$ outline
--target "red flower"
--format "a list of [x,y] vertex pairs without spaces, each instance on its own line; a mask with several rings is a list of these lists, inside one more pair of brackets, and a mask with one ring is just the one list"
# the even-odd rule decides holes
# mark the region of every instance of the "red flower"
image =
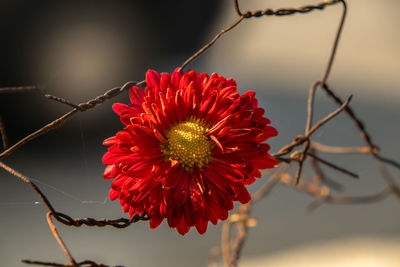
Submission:
[[259,170],[276,167],[278,162],[268,153],[270,146],[262,142],[278,134],[275,128],[267,125],[271,122],[263,116],[264,110],[258,107],[258,103],[254,92],[250,91],[240,95],[237,91],[236,82],[232,79],[227,79],[214,73],[210,77],[205,73],[200,74],[194,71],[184,73],[177,70],[171,75],[167,73],[160,74],[150,69],[146,75],[147,86],[144,92],[136,87],[132,87],[129,93],[132,104],[127,105],[118,103],[113,105],[113,109],[120,117],[121,121],[126,127],[114,136],[104,141],[104,145],[111,145],[103,158],[103,163],[107,165],[104,175],[106,179],[114,178],[109,195],[111,200],[119,198],[124,212],[129,212],[130,216],[146,212],[150,219],[150,228],[157,228],[166,217],[169,227],[176,227],[178,232],[183,235],[189,231],[190,227],[195,226],[200,235],[205,233],[209,220],[215,225],[219,219],[223,220],[228,217],[228,211],[233,208],[233,201],[248,202],[251,198],[245,186],[254,182],[256,177],[261,177]]

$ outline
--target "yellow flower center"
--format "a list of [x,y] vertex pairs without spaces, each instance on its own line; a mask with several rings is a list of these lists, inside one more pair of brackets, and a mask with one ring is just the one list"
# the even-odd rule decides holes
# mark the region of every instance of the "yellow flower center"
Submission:
[[168,140],[167,144],[162,145],[161,149],[166,159],[174,160],[178,161],[185,170],[190,171],[193,167],[195,165],[201,168],[207,165],[211,158],[212,143],[206,135],[208,128],[198,119],[191,117],[188,121],[179,123],[175,125],[167,132],[166,136]]

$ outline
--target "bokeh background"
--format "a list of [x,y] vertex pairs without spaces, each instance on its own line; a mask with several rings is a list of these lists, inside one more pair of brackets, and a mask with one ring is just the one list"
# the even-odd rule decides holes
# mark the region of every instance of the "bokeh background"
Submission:
[[[0,87],[37,84],[47,93],[66,98],[75,103],[83,102],[129,80],[143,80],[147,69],[171,72],[223,28],[230,24],[236,17],[231,1],[53,1],[1,0],[0,5]],[[271,141],[272,153],[304,130],[308,89],[313,80],[320,79],[326,65],[342,9],[339,5],[304,15],[256,18],[244,22],[217,42],[209,51],[189,67],[201,72],[216,73],[236,78],[241,91],[254,90],[280,135]],[[304,209],[313,198],[284,186],[280,186],[254,208],[253,216],[259,220],[258,226],[251,229],[242,257],[243,266],[309,266],[400,266],[400,224],[399,201],[392,196],[378,203],[365,205],[325,205],[311,213]],[[338,53],[328,82],[343,97],[354,94],[352,105],[385,155],[400,161],[398,137],[400,133],[400,70],[399,1],[353,0],[348,3],[349,11]],[[29,143],[3,161],[31,178],[42,188],[57,209],[74,217],[116,218],[123,216],[118,203],[110,202],[107,197],[110,183],[102,178],[103,166],[100,160],[107,148],[100,143],[123,127],[111,109],[112,102],[128,103],[127,95],[123,94],[93,110],[78,114],[62,127]],[[206,234],[201,236],[193,230],[183,237],[163,223],[157,230],[150,230],[147,223],[139,223],[123,230],[107,228],[70,228],[55,223],[76,260],[90,259],[105,263],[132,266],[206,266],[208,250],[220,244],[221,225],[210,225]],[[45,217],[47,210],[30,188],[0,169],[0,266],[25,266],[18,261],[22,258],[67,262],[48,228]],[[46,100],[39,93],[0,94],[0,110],[11,144],[68,111],[68,107]],[[376,193],[384,187],[371,158],[358,156],[323,156],[360,174],[361,178],[355,181],[326,169],[328,176],[346,186],[343,195],[360,195]],[[340,116],[315,135],[316,139],[330,145],[354,146],[363,144],[358,133],[346,116]],[[252,0],[241,3],[242,10],[301,6],[319,1],[274,1]],[[321,93],[317,96],[318,119],[334,109],[335,105]],[[267,180],[266,176],[250,188],[252,192]],[[391,169],[398,182],[399,173]]]

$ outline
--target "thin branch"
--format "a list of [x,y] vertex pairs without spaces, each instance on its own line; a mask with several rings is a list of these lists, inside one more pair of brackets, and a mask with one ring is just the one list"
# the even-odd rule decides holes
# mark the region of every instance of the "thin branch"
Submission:
[[[58,128],[62,126],[65,122],[79,111],[85,111],[89,109],[93,108],[97,105],[102,103],[106,100],[111,99],[115,97],[132,86],[145,83],[143,81],[138,83],[134,82],[129,82],[125,83],[122,87],[113,88],[107,91],[103,94],[85,103],[78,104],[79,108],[75,108],[57,119],[49,123],[43,127],[27,136],[19,141],[15,144],[0,154],[0,159],[6,157],[12,153],[17,149],[28,142],[50,131]],[[52,98],[53,100],[56,98]]]
[[42,94],[42,91],[40,87],[35,85],[29,86],[21,86],[5,87],[1,87],[0,90],[0,94],[7,93],[13,93],[30,92],[41,92]]
[[227,221],[223,223],[222,227],[221,240],[221,247],[223,262],[224,262],[224,266],[229,267],[231,262],[231,244],[230,240],[231,228],[231,223],[228,218],[228,220]]
[[321,84],[325,84],[327,80],[331,70],[335,57],[339,42],[343,28],[346,17],[347,11],[347,5],[345,1],[344,0],[340,0],[340,3],[341,1],[343,7],[343,11],[339,26],[337,31],[335,39],[332,50],[331,51],[330,59],[329,60],[325,72],[321,81]]
[[234,6],[235,10],[238,15],[238,16],[242,16],[242,13],[241,13],[239,5],[238,0],[234,0],[233,3],[234,1]]
[[282,8],[274,10],[269,8],[264,10],[247,11],[241,14],[246,18],[256,17],[267,16],[283,16],[292,15],[297,13],[302,14],[308,13],[315,10],[322,10],[326,7],[332,5],[334,5],[340,2],[340,0],[329,0],[331,1],[326,1],[318,4],[316,5],[309,5],[297,8]]
[[[374,144],[373,144],[370,136],[368,132],[367,132],[363,122],[357,117],[355,113],[351,108],[351,107],[347,106],[346,108],[345,106],[345,111],[354,122],[359,130],[363,139],[368,146],[370,147],[372,152],[377,153],[379,152],[379,147]],[[331,90],[329,86],[325,83],[321,85],[323,86],[322,87],[328,95],[330,97],[339,105],[343,105],[344,101]]]
[[208,267],[216,267],[218,266],[216,260],[216,259],[221,253],[221,248],[219,247],[214,247],[210,249],[208,255]]
[[[330,120],[340,113],[348,105],[351,100],[352,96],[350,96],[346,102],[340,107],[336,110],[322,119],[314,125],[311,129],[306,128],[306,133],[305,140],[302,142],[306,142],[306,144],[304,150],[300,155],[300,157],[298,161],[298,168],[296,172],[295,185],[298,185],[299,183],[303,167],[304,162],[306,159],[308,150],[309,150],[310,145],[309,136],[321,127]],[[311,121],[312,109],[311,109],[309,114],[310,122],[311,124]],[[313,95],[309,96],[313,98]]]
[[202,54],[214,44],[223,34],[228,32],[232,29],[236,27],[244,18],[245,17],[241,16],[239,18],[230,25],[224,29],[222,30],[210,41],[194,54],[189,58],[180,66],[180,70],[183,71],[185,67]]
[[80,109],[80,107],[78,105],[74,104],[67,100],[59,97],[48,94],[43,95],[48,99],[51,100],[53,100],[62,104],[67,105],[75,109],[81,110]]
[[374,153],[374,151],[372,151],[370,147],[345,147],[331,146],[325,145],[315,141],[311,141],[311,146],[312,148],[321,152],[328,153],[348,154],[365,154]]
[[23,145],[50,131],[60,127],[71,117],[77,112],[77,109],[75,109],[71,111],[62,116],[48,124],[36,131],[30,134],[19,141],[0,154],[0,159],[5,158],[16,150]]
[[322,126],[330,120],[334,118],[336,116],[341,112],[346,109],[346,108],[349,104],[352,98],[352,95],[350,95],[350,96],[339,108],[322,119],[313,126],[309,131],[307,135],[308,138],[311,135]]
[[309,90],[307,116],[307,120],[306,125],[305,134],[306,136],[311,128],[313,117],[313,108],[315,96],[315,92],[317,88],[321,83],[320,81],[315,81],[312,85]]
[[[345,110],[346,112],[349,116],[354,122],[359,130],[362,138],[365,142],[370,148],[371,150],[371,154],[377,159],[393,166],[400,170],[400,163],[388,158],[379,155],[379,147],[373,143],[371,138],[365,127],[364,123],[357,117],[355,113],[350,107],[346,107]],[[328,95],[329,96],[337,103],[341,105],[343,104],[343,100],[333,92],[333,91],[327,84],[323,84],[323,88]]]
[[388,186],[381,191],[376,194],[369,195],[365,196],[331,196],[329,188],[323,186],[321,187],[314,184],[308,183],[302,181],[297,187],[293,187],[292,177],[287,173],[280,181],[280,182],[289,186],[297,190],[305,192],[309,194],[317,197],[308,207],[309,209],[313,209],[323,203],[334,204],[365,204],[379,202],[387,197],[392,194],[392,189]]
[[348,175],[353,178],[359,178],[359,175],[345,169],[336,165],[321,158],[309,152],[308,151],[307,155],[313,158],[319,162],[327,166],[332,168],[333,169],[341,172]]
[[270,179],[253,194],[252,197],[250,204],[251,205],[252,205],[268,195],[277,184],[279,184],[279,178],[276,177],[279,175],[274,176],[270,177]]
[[[24,259],[20,261],[26,264],[37,265],[45,266],[62,267],[77,267],[75,266],[84,267],[113,267],[108,265],[107,265],[88,260],[85,260],[77,263],[77,265],[63,264],[51,262],[37,261],[35,261]],[[115,267],[124,267],[122,266],[112,266]]]
[[295,177],[295,185],[298,185],[300,180],[301,175],[304,163],[304,162],[306,159],[307,153],[310,147],[310,143],[308,139],[307,139],[305,147],[303,151],[299,154],[298,165],[298,166]]
[[385,167],[382,163],[378,161],[378,168],[381,174],[381,176],[386,182],[388,186],[392,192],[396,197],[400,199],[400,189],[398,185],[394,182],[394,180],[389,173]]
[[[317,184],[322,184],[326,185],[334,190],[339,192],[343,191],[343,186],[337,182],[328,178],[324,173],[320,167],[318,162],[314,157],[310,157],[310,164],[313,170],[314,174],[314,183]],[[316,152],[311,146],[309,152],[315,155]]]
[[365,204],[374,203],[382,200],[391,195],[391,189],[387,188],[384,189],[376,194],[365,196],[356,196],[336,197],[329,197],[327,200],[328,203],[333,204]]
[[73,266],[77,266],[77,264],[75,260],[69,251],[64,242],[60,236],[51,218],[52,213],[50,210],[47,214],[47,221],[52,232],[59,245],[63,251],[66,256]]
[[276,153],[272,154],[272,156],[279,159],[283,160],[285,159],[280,158],[280,157],[289,153],[296,147],[301,145],[307,141],[312,134],[326,123],[337,115],[347,107],[352,97],[351,95],[346,102],[342,103],[342,105],[337,109],[333,112],[322,119],[312,127],[306,136],[302,135],[297,135],[290,144],[287,145],[283,147]]
[[238,265],[238,261],[240,257],[245,241],[247,237],[248,229],[249,228],[248,223],[249,215],[251,207],[247,204],[246,204],[239,207],[239,213],[240,219],[241,220],[236,223],[237,229],[237,233],[235,238],[233,242],[232,250],[232,254],[231,261],[229,266],[232,267],[237,267]]
[[140,221],[144,221],[149,219],[147,215],[144,213],[140,215],[136,215],[129,219],[125,218],[113,219],[109,219],[103,218],[98,220],[91,218],[73,218],[63,213],[56,211],[44,193],[40,190],[38,186],[34,183],[26,176],[20,173],[14,169],[0,161],[0,167],[16,177],[20,180],[29,185],[39,196],[42,201],[57,220],[65,225],[78,227],[83,225],[90,226],[95,226],[99,227],[108,226],[112,226],[116,228],[123,228],[127,227],[133,223]]
[[53,213],[57,212],[55,210],[48,199],[47,198],[35,184],[27,177],[17,171],[9,166],[0,161],[0,167],[2,168],[11,174],[16,177],[23,182],[29,185],[39,196],[42,201],[52,213]]
[[386,163],[393,166],[394,167],[395,167],[400,170],[400,163],[393,160],[385,157],[378,154],[374,154],[375,158],[382,162]]

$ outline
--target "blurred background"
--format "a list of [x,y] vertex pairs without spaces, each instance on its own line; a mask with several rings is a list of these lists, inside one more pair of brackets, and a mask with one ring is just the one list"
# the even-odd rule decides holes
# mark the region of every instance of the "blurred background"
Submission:
[[[65,98],[74,103],[84,102],[130,80],[143,80],[146,70],[150,68],[162,72],[171,72],[237,17],[231,1],[53,1],[1,0],[0,5],[0,87],[19,85],[38,85],[47,93]],[[216,73],[235,78],[242,93],[248,90],[256,91],[261,105],[279,132],[279,136],[270,141],[274,153],[304,130],[308,89],[314,80],[320,79],[325,69],[342,9],[338,5],[307,14],[282,17],[266,17],[247,20],[222,38],[204,55],[188,67],[201,72]],[[242,266],[308,266],[400,266],[400,224],[399,201],[392,196],[378,203],[365,205],[324,205],[312,213],[305,210],[312,197],[280,185],[266,198],[256,205],[252,214],[260,223],[250,231],[241,261]],[[344,98],[353,93],[352,106],[365,123],[374,140],[381,148],[382,154],[400,160],[398,137],[400,133],[400,42],[398,13],[400,2],[396,1],[349,0],[348,16],[337,55],[328,83]],[[116,218],[123,216],[118,202],[111,202],[107,199],[110,182],[102,178],[103,167],[101,159],[106,150],[101,141],[115,134],[122,126],[110,107],[116,102],[129,103],[126,93],[89,111],[76,115],[62,127],[27,144],[3,161],[34,180],[47,195],[57,210],[75,217]],[[201,236],[192,230],[183,237],[163,223],[157,230],[150,230],[147,223],[139,223],[123,230],[107,228],[71,228],[55,223],[76,260],[89,259],[112,265],[139,266],[207,266],[208,249],[220,244],[221,225],[210,225],[207,233]],[[45,219],[46,209],[29,187],[0,169],[0,266],[25,266],[18,261],[22,258],[60,262],[68,262],[51,234]],[[68,111],[68,107],[45,99],[38,93],[0,94],[0,111],[10,145]],[[342,195],[363,195],[377,193],[385,186],[371,158],[363,156],[341,156],[323,155],[323,157],[360,174],[361,178],[356,181],[326,169],[328,176],[346,187]],[[352,122],[344,116],[339,116],[315,134],[315,139],[328,145],[355,146],[363,144]],[[279,1],[249,0],[240,2],[242,10],[303,6],[320,1]],[[337,107],[321,92],[316,98],[317,120]],[[267,180],[266,176],[249,188],[253,192]],[[389,169],[395,177],[399,178],[399,172]]]

